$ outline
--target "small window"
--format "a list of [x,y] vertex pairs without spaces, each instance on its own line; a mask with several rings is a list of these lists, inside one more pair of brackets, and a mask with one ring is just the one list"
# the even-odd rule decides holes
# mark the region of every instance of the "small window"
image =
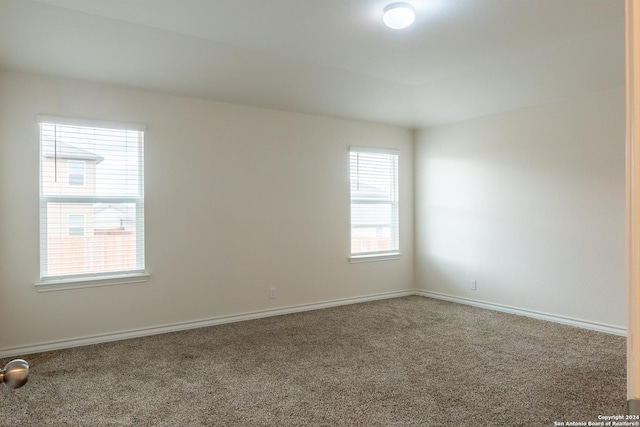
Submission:
[[399,254],[398,175],[398,152],[393,150],[383,150],[351,147],[350,152],[351,212],[351,257],[372,257],[379,256],[386,257]]
[[85,186],[85,161],[81,160],[68,160],[67,164],[68,168],[68,184],[71,186]]
[[85,226],[85,216],[81,214],[73,214],[68,216],[68,225],[69,223],[68,232],[69,236],[84,236]]

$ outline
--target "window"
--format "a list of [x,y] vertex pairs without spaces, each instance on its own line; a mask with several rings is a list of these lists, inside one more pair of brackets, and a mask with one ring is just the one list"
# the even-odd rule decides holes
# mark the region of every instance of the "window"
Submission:
[[[106,123],[49,117],[39,117],[40,125],[40,231],[41,281],[35,285],[43,287],[60,282],[99,282],[119,277],[145,276],[144,249],[144,210],[143,153],[144,127],[139,125]],[[65,165],[69,176],[63,176]]]
[[69,186],[85,186],[85,161],[81,160],[67,160],[68,176],[68,182]]
[[68,236],[84,236],[85,216],[81,214],[77,215],[72,214],[68,216],[68,225],[69,223],[68,232]]
[[385,150],[351,147],[350,152],[351,215],[351,252],[352,260],[374,259],[378,257],[386,258],[399,255],[398,182],[398,152],[393,150]]

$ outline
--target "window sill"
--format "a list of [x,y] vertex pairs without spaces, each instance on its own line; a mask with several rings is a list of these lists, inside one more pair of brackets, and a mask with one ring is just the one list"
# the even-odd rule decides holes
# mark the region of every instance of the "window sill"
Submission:
[[354,255],[349,258],[350,263],[357,263],[378,261],[395,260],[400,259],[402,254],[398,252],[391,253],[379,254],[363,255]]
[[69,290],[85,288],[119,285],[133,283],[147,282],[150,274],[145,272],[139,272],[138,273],[111,275],[107,276],[78,278],[54,279],[39,281],[34,284],[38,292],[46,292],[64,290]]

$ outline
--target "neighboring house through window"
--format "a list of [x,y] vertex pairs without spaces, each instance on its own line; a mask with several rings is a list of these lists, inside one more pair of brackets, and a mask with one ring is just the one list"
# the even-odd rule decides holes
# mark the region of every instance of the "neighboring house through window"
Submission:
[[394,150],[385,150],[368,148],[350,147],[351,236],[351,260],[364,259],[386,258],[399,256],[399,212],[398,181],[398,152]]
[[58,281],[97,279],[144,273],[144,212],[143,151],[144,129],[141,125],[118,124],[40,116],[40,158],[41,166],[40,199],[41,281],[38,286]]

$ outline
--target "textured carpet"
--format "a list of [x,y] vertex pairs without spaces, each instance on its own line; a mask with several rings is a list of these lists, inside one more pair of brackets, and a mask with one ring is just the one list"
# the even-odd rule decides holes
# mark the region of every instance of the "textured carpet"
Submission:
[[625,413],[625,338],[416,296],[373,302],[84,347],[24,356],[32,366],[29,382],[19,390],[0,389],[0,426],[445,426],[553,426],[555,421],[594,421],[599,416]]

